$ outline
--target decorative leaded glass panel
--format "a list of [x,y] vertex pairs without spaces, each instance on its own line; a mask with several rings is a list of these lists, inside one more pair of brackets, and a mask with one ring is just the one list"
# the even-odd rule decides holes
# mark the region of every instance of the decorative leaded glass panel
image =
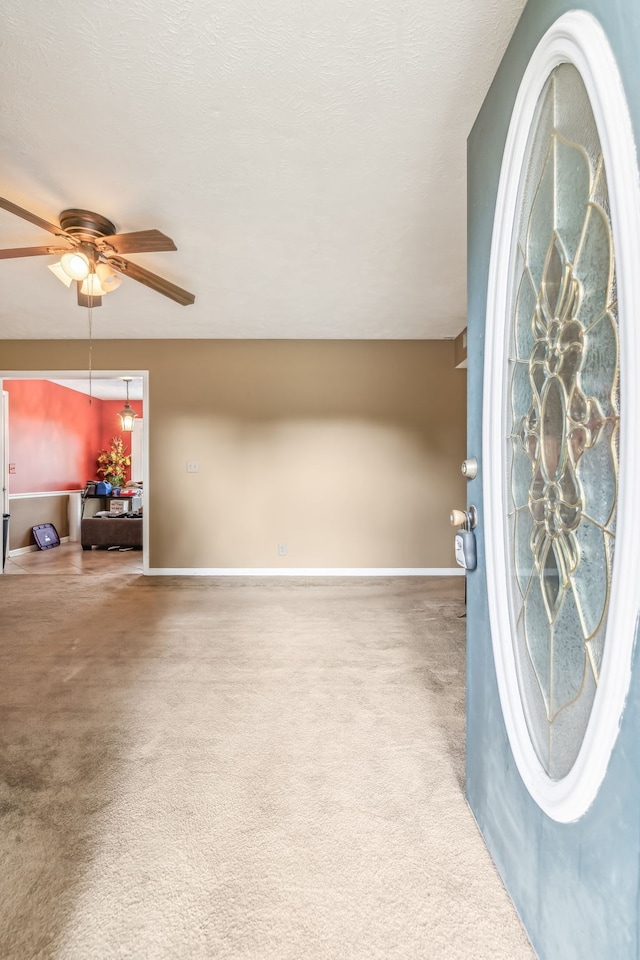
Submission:
[[584,737],[597,687],[602,660],[613,563],[618,479],[619,359],[615,267],[605,167],[595,121],[581,76],[574,66],[564,63],[553,71],[540,98],[520,185],[520,219],[516,225],[509,347],[508,402],[506,406],[508,441],[506,478],[514,648],[520,689],[530,736],[541,764],[551,779],[562,779],[573,766]]

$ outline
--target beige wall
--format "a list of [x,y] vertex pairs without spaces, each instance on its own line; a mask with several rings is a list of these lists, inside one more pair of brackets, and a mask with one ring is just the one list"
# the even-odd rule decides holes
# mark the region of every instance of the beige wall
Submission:
[[60,538],[69,537],[69,526],[68,522],[69,500],[68,496],[53,496],[49,497],[41,497],[10,499],[9,549],[14,550],[34,545],[34,538],[31,529],[36,525],[47,523],[53,523]]
[[[115,370],[125,368],[149,370],[149,406],[144,417],[150,428],[150,567],[226,568],[231,567],[453,567],[452,532],[447,520],[451,506],[464,506],[465,490],[459,467],[465,455],[465,371],[455,370],[453,341],[249,341],[243,340],[101,341],[93,345],[93,369]],[[84,341],[0,341],[0,370],[85,370],[89,351]],[[186,473],[186,460],[199,462],[199,474]],[[287,543],[287,556],[278,556],[278,543]]]

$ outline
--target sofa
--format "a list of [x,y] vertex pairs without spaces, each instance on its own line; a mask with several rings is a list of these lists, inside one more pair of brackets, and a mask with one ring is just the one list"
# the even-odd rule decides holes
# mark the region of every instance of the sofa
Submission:
[[83,550],[90,550],[92,546],[105,547],[125,547],[142,548],[143,538],[143,518],[109,517],[99,517],[97,518],[82,518],[81,523],[81,544]]

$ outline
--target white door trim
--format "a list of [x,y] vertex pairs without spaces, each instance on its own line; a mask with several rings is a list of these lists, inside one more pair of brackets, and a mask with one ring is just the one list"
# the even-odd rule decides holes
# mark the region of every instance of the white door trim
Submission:
[[[145,521],[143,525],[143,573],[149,575],[149,479],[150,475],[149,466],[149,371],[124,368],[119,370],[91,370],[91,376],[96,379],[119,379],[123,376],[141,377],[143,382],[143,408],[146,425],[143,435],[143,457],[145,481],[144,486],[144,503],[143,507]],[[4,379],[39,380],[72,379],[86,379],[90,376],[88,370],[75,369],[62,371],[28,370],[30,371],[0,370],[0,387]]]
[[3,513],[9,513],[9,435],[8,431],[9,417],[9,393],[5,390],[1,389],[1,399],[2,407],[0,413],[0,464],[2,489],[1,504]]

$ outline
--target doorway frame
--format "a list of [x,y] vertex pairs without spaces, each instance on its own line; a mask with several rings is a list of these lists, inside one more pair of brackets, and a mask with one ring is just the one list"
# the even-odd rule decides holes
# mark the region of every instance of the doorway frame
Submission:
[[[143,459],[145,479],[143,497],[144,522],[143,527],[143,575],[148,576],[150,572],[149,555],[149,499],[149,453],[150,449],[149,438],[149,370],[141,370],[124,367],[117,370],[85,370],[79,369],[67,370],[0,370],[0,392],[4,393],[4,380],[51,380],[64,379],[68,380],[105,379],[120,379],[124,376],[130,376],[142,379],[143,389],[143,407],[145,426],[143,433]],[[1,428],[7,441],[2,443],[2,484],[6,489],[7,503],[9,495],[9,421],[4,412],[7,406],[3,403],[3,409]],[[0,568],[0,576],[4,572]]]

